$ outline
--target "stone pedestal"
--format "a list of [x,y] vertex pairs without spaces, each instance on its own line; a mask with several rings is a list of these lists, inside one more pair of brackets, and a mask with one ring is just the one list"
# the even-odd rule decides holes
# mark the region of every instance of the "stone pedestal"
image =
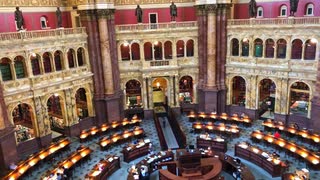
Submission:
[[286,124],[288,119],[288,115],[282,114],[274,113],[274,120],[276,121],[280,121],[284,123],[285,124]]
[[71,137],[75,136],[79,136],[80,134],[80,126],[78,122],[77,124],[75,124],[71,126],[65,127],[65,135]]
[[210,113],[216,111],[217,113],[221,113],[217,111],[218,107],[218,90],[212,89],[204,89],[200,92],[198,93],[202,94],[198,97],[201,97],[201,102],[199,98],[199,111],[204,111],[202,112]]
[[0,171],[1,173],[6,172],[8,167],[11,162],[17,162],[18,159],[17,154],[16,142],[13,128],[5,128],[7,129],[0,130]]
[[313,130],[317,132],[320,132],[320,105],[314,104],[313,102],[311,109],[311,113],[310,128],[312,125]]
[[121,102],[120,104],[121,98],[118,96],[114,96],[110,97],[110,96],[105,99],[105,104],[106,118],[106,122],[111,123],[109,122],[115,121],[119,121],[123,119],[123,116],[121,114],[120,108],[121,110],[122,108]]

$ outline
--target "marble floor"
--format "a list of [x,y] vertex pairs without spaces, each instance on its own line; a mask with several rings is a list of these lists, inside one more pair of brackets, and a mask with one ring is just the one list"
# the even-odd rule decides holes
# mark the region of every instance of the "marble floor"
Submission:
[[[100,137],[93,138],[89,141],[80,144],[78,137],[69,138],[72,142],[70,151],[62,153],[61,155],[55,158],[52,162],[44,163],[36,167],[34,171],[23,178],[24,179],[29,180],[40,179],[46,171],[50,170],[60,161],[65,158],[74,151],[81,144],[89,147],[93,150],[90,161],[74,169],[72,179],[77,180],[83,180],[85,176],[99,160],[104,158],[108,154],[119,155],[121,160],[123,160],[123,156],[121,152],[122,148],[128,143],[113,147],[105,151],[100,150],[100,147],[97,143]],[[256,120],[251,127],[241,127],[242,129],[241,134],[239,138],[228,138],[228,149],[227,154],[234,156],[234,145],[239,142],[246,141],[250,141],[250,134],[253,130],[262,129],[261,120]],[[153,151],[156,152],[160,151],[160,145],[153,119],[144,119],[140,126],[144,128],[147,137],[152,141],[153,147]],[[181,125],[184,132],[186,132],[187,140],[187,144],[195,144],[197,135],[192,132],[192,124],[186,115],[182,115],[178,120]],[[140,161],[145,157],[142,157],[129,163],[121,161],[121,168],[112,175],[108,180],[127,180],[128,168]],[[265,171],[261,168],[245,160],[241,160],[253,173],[257,180],[280,180],[280,178],[273,178]],[[288,172],[292,172],[297,169],[305,168],[306,164],[291,157],[287,156],[283,152],[278,152],[283,160],[288,160],[291,164]],[[310,170],[310,178],[313,180],[319,179],[320,175],[319,171]],[[291,139],[300,145],[304,145],[310,149],[314,149],[317,147],[312,147],[299,139]],[[262,144],[255,144],[264,149],[272,152],[275,150],[271,147],[269,147]],[[159,180],[158,175],[155,171],[150,178],[152,180]],[[226,180],[233,179],[230,175],[222,172]],[[107,136],[116,132],[111,132],[105,136]],[[169,122],[165,125],[168,126]]]

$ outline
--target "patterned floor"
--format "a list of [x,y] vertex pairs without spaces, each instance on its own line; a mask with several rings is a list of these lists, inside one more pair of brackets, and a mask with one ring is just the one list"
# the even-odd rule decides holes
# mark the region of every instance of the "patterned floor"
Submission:
[[[91,160],[87,163],[77,167],[73,173],[73,179],[78,180],[83,180],[85,176],[99,160],[104,158],[108,154],[112,154],[120,156],[121,160],[123,157],[121,153],[122,147],[127,144],[120,145],[122,146],[113,147],[106,151],[101,151],[99,146],[97,143],[100,137],[95,138],[82,144],[89,147],[94,151],[91,155]],[[37,166],[35,170],[23,179],[32,180],[36,179],[40,179],[46,171],[51,170],[60,160],[65,158],[72,152],[76,150],[80,143],[78,138],[71,138],[72,143],[70,152],[66,152],[61,155],[51,162],[42,164],[41,166]],[[228,139],[228,149],[227,154],[234,156],[234,145],[238,142],[246,141],[250,141],[250,133],[254,130],[258,129],[262,129],[261,120],[254,121],[253,127],[242,127],[241,137],[238,138]],[[144,120],[141,124],[145,131],[147,136],[153,144],[153,148],[155,152],[160,151],[160,146],[153,120],[147,119],[149,120]],[[178,119],[184,131],[187,132],[187,144],[195,144],[197,134],[192,132],[192,124],[185,115],[182,115],[180,119]],[[281,178],[272,178],[267,172],[253,164],[247,161],[243,160],[242,162],[248,166],[251,170],[255,176],[257,180],[277,180]],[[136,163],[145,157],[143,157],[129,163],[121,162],[121,169],[115,172],[109,179],[112,180],[123,180],[127,179],[128,170],[131,165]],[[291,157],[285,157],[285,154],[281,152],[277,152],[279,153],[282,159],[286,159],[292,163],[289,169],[289,172],[293,172],[296,168],[300,169],[306,167],[305,163],[297,160]],[[310,170],[310,179],[319,179],[320,172]],[[297,144],[304,145],[310,149],[316,147],[311,147],[298,139],[293,139]],[[275,150],[262,144],[254,144],[272,152]],[[159,180],[158,176],[157,171],[151,175],[151,180]],[[229,180],[233,178],[227,174],[223,173],[225,175],[225,179]]]

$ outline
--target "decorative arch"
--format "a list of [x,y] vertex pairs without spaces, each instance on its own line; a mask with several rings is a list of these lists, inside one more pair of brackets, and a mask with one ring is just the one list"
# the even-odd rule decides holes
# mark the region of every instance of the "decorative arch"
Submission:
[[183,40],[178,40],[176,43],[176,49],[177,57],[184,57],[185,56],[184,51],[185,47],[184,43],[185,44]]
[[155,106],[160,105],[167,104],[167,95],[171,94],[169,92],[168,84],[170,83],[166,77],[156,77],[158,78],[154,78],[152,82],[153,92],[153,102]]
[[314,5],[312,3],[308,3],[306,6],[305,13],[305,15],[309,16],[313,16],[314,14]]
[[75,50],[71,48],[67,51],[67,56],[68,64],[69,68],[75,68],[76,66],[76,57]]
[[164,53],[165,59],[172,59],[172,55],[173,57],[172,52],[172,42],[170,41],[166,41],[164,44]]
[[16,56],[14,59],[14,66],[17,80],[18,79],[25,78],[27,76],[26,69],[25,58],[22,56]]
[[316,55],[317,41],[316,39],[308,39],[305,43],[304,59],[307,60],[315,60]]
[[309,85],[304,82],[300,81],[294,81],[290,86],[290,96],[289,94],[290,99],[289,104],[290,108],[290,114],[298,114],[304,116],[308,116],[311,105],[310,98],[311,100],[311,89]]
[[292,43],[291,47],[292,45],[291,59],[302,59],[302,55],[303,43],[300,39],[294,39],[292,42]]
[[77,56],[78,66],[84,66],[86,63],[86,61],[85,56],[86,58],[85,53],[85,49],[83,47],[79,47],[77,50]]
[[48,112],[51,130],[63,133],[64,131],[64,127],[68,125],[65,118],[65,100],[61,94],[59,93],[49,94],[45,99],[46,99],[47,109]]
[[15,127],[15,131],[16,139],[18,143],[26,141],[32,139],[36,136],[35,125],[35,119],[33,110],[31,105],[30,105],[26,103],[17,103],[12,109],[11,113],[10,113],[12,117],[13,123]]
[[248,38],[244,38],[244,40],[243,38],[241,42],[242,44],[242,49],[241,56],[249,56],[249,49],[250,51],[249,46],[249,39]]
[[279,39],[277,42],[277,58],[284,59],[286,58],[286,54],[287,42],[285,39]]
[[273,39],[270,38],[266,40],[265,43],[265,48],[266,46],[265,51],[265,57],[268,58],[272,58],[274,57],[275,43]]
[[234,37],[231,41],[231,55],[234,56],[239,56],[239,40],[235,38]]
[[259,38],[258,38],[254,40],[254,56],[257,57],[262,57],[263,53],[263,41]]
[[88,106],[88,102],[91,102],[89,101],[88,100],[87,93],[85,88],[81,88],[77,89],[75,96],[76,103],[77,113],[78,118],[81,119],[85,118],[89,116]]
[[43,65],[44,71],[45,73],[49,73],[52,72],[52,65],[51,61],[52,57],[52,54],[48,52],[44,52],[46,53],[43,53],[42,57],[43,61]]
[[284,3],[284,5],[281,5],[280,8],[280,14],[278,14],[282,17],[286,17],[287,15],[287,7]]
[[[268,116],[269,117],[273,116],[273,114],[275,106],[276,88],[276,84],[274,80],[270,78],[265,78],[257,82],[259,82],[258,88],[259,86],[259,97],[258,95],[259,101],[258,100],[259,104],[259,116],[264,115]],[[268,112],[267,113],[267,114],[264,113]]]
[[63,60],[63,54],[61,50],[56,50],[54,53],[54,61],[55,69],[56,71],[60,71],[63,70],[63,62],[62,64]]
[[232,102],[230,102],[234,105],[245,106],[246,102],[246,83],[245,79],[241,76],[235,76],[231,79],[232,87]]
[[193,39],[189,39],[186,44],[187,52],[187,57],[193,57],[194,55],[194,40]]
[[11,61],[12,63],[11,59],[10,59],[6,57],[5,57],[1,59],[0,62],[0,68],[3,82],[4,81],[8,81],[13,80],[12,72],[11,67]]
[[126,42],[120,45],[121,57],[121,58],[123,61],[127,61],[130,60],[130,50],[129,43]]
[[144,42],[144,52],[145,60],[152,60],[153,59],[152,44],[150,42],[146,42],[145,44]]
[[130,79],[132,80],[127,81],[125,85],[126,95],[126,100],[127,106],[128,108],[132,108],[141,107],[142,106],[141,89],[141,83],[140,81],[135,79]]
[[154,56],[155,60],[162,60],[162,51],[163,53],[162,47],[162,43],[159,41],[155,41],[153,45],[154,49]]
[[193,101],[194,94],[193,89],[193,78],[191,76],[187,75],[186,76],[182,76],[179,81],[179,102],[182,103],[192,103]]
[[34,76],[39,75],[40,75],[42,71],[41,72],[40,60],[41,58],[39,54],[33,53],[30,57],[31,64],[32,70],[32,72]]
[[139,60],[141,59],[140,50],[140,45],[137,43],[135,42],[131,44],[131,56],[132,60]]

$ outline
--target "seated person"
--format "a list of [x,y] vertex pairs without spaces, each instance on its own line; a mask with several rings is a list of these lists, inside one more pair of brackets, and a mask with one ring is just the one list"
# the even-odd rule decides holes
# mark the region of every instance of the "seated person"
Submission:
[[9,166],[10,171],[11,170],[15,170],[17,167],[17,165],[15,163],[11,162]]

